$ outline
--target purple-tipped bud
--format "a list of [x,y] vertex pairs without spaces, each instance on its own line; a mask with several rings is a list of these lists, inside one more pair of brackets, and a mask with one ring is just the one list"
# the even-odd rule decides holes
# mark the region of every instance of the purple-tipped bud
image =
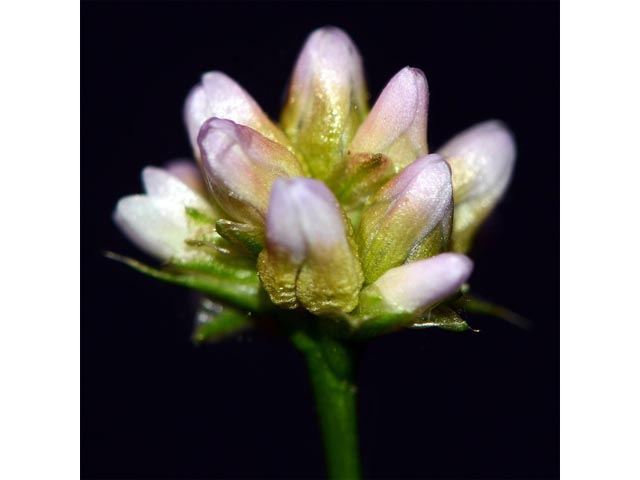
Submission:
[[263,284],[275,304],[285,308],[295,308],[301,305],[311,312],[318,313],[353,310],[357,304],[359,291],[362,284],[362,273],[351,237],[350,227],[334,195],[322,182],[306,178],[278,179],[273,185],[266,224],[266,248],[260,255],[258,265]]
[[362,291],[363,307],[366,308],[367,301],[372,299],[381,300],[387,309],[395,313],[414,313],[429,309],[454,294],[468,280],[473,268],[473,262],[464,255],[452,253],[443,253],[436,256],[390,269],[371,285]]
[[336,27],[325,27],[314,31],[308,38],[299,56],[292,75],[287,100],[282,113],[281,120],[284,130],[304,159],[314,177],[324,180],[330,177],[341,165],[346,148],[367,112],[367,95],[361,59],[356,47],[346,33]]
[[271,187],[277,178],[304,175],[297,158],[283,146],[266,138],[256,131],[228,120],[212,118],[202,126],[198,139],[202,161],[210,192],[219,205],[236,221],[262,225],[267,212]]
[[167,172],[177,178],[185,184],[191,189],[204,197],[207,195],[205,182],[200,169],[194,161],[186,159],[177,159],[166,163],[164,167]]
[[215,213],[209,203],[177,178],[166,171],[155,167],[147,167],[143,170],[142,177],[146,195],[132,195],[120,199],[116,207],[113,217],[115,222],[127,237],[143,251],[161,260],[189,256],[189,248],[185,242],[193,234],[193,227],[190,223],[186,213],[186,208],[193,208],[208,216],[214,217]]
[[228,119],[238,124],[247,126],[257,131],[269,139],[287,146],[288,140],[282,131],[270,120],[257,103],[239,84],[222,72],[213,71],[204,74],[201,78],[201,82],[193,88],[187,98],[184,108],[184,119],[195,154],[199,155],[197,140],[200,129],[206,120],[213,117]]
[[428,153],[427,140],[428,86],[424,73],[420,70],[415,68],[405,67],[390,80],[380,95],[363,124],[359,128],[351,144],[349,151],[351,155],[366,153],[373,154],[382,154],[389,158],[397,171]]
[[413,162],[383,186],[377,193],[363,212],[358,234],[358,239],[366,283],[373,282],[388,269],[406,263],[435,255],[447,249],[450,233],[453,204],[450,168],[440,155],[428,155]]
[[452,238],[452,246],[455,251],[464,252],[468,250],[475,232],[491,212],[504,193],[509,183],[515,162],[516,151],[514,138],[504,124],[498,121],[488,121],[470,128],[456,136],[438,151],[451,166],[454,191],[455,208]]

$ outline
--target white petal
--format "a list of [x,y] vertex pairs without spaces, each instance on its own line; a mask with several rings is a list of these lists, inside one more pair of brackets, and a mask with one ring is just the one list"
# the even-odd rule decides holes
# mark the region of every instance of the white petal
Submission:
[[378,279],[372,286],[377,288],[383,299],[390,305],[403,312],[411,312],[431,307],[455,293],[469,277],[473,268],[473,262],[466,256],[453,253],[444,253],[431,258],[403,265],[389,270]]
[[170,174],[177,178],[195,192],[202,196],[204,198],[206,198],[206,187],[203,176],[197,164],[193,160],[185,159],[177,159],[166,163],[164,169]]
[[201,212],[212,216],[214,212],[211,206],[206,200],[175,176],[160,168],[149,166],[143,169],[142,175],[143,183],[145,190],[150,197],[157,197],[180,206],[184,210],[185,207],[191,207],[200,210]]
[[160,197],[152,197],[144,195],[132,195],[120,199],[114,213],[114,221],[128,238],[141,249],[149,254],[163,261],[175,256],[180,256],[186,247],[184,241],[188,235],[188,227],[187,220],[184,210],[184,206],[169,199]]

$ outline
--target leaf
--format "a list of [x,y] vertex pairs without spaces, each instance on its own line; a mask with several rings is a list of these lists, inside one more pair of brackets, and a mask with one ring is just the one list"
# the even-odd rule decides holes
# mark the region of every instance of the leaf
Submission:
[[430,311],[425,313],[419,320],[411,325],[411,328],[415,329],[430,328],[434,327],[456,332],[462,332],[471,329],[465,320],[460,317],[456,311],[444,305],[441,305]]
[[504,320],[520,328],[527,330],[532,330],[534,326],[533,322],[510,310],[504,307],[481,299],[466,293],[455,302],[456,306],[467,312],[477,314],[490,316]]
[[[196,290],[228,302],[239,307],[254,311],[263,311],[269,309],[271,305],[262,287],[257,274],[245,271],[240,274],[215,268],[211,262],[206,268],[200,264],[169,265],[162,269],[151,267],[134,259],[106,251],[106,256],[154,278],[172,283]],[[192,270],[187,270],[188,267],[200,267],[202,271]]]
[[251,327],[252,323],[250,313],[242,312],[227,305],[213,301],[207,298],[203,298],[199,309],[196,315],[194,329],[192,338],[195,343],[200,344],[207,342],[212,342],[238,333]]
[[356,321],[359,325],[353,334],[354,338],[361,340],[372,338],[388,333],[399,330],[412,324],[416,320],[415,315],[407,314],[393,314],[389,313],[366,318],[361,318]]

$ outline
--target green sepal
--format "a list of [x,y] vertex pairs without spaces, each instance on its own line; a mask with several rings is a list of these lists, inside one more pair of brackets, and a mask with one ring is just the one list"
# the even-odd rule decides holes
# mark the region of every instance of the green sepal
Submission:
[[134,259],[109,252],[105,255],[111,259],[118,261],[138,271],[154,278],[193,289],[220,299],[242,308],[254,311],[264,311],[270,309],[272,305],[262,287],[256,271],[233,269],[214,261],[176,264],[169,264],[160,269],[149,266]]
[[465,292],[454,302],[454,306],[466,312],[474,314],[486,315],[506,321],[520,328],[527,330],[531,330],[534,326],[531,321],[512,311],[504,307],[481,299]]
[[354,339],[363,340],[379,336],[399,330],[414,323],[418,317],[416,315],[407,313],[386,313],[368,317],[357,319],[358,326],[352,334]]
[[426,328],[431,328],[435,327],[454,332],[462,332],[472,329],[465,320],[461,318],[457,312],[451,308],[445,305],[441,305],[423,314],[419,320],[411,325],[411,328],[419,329]]
[[256,257],[263,248],[265,240],[264,230],[253,225],[235,222],[224,219],[221,219],[216,222],[216,230],[220,236],[232,244],[237,245],[243,248],[251,254]]
[[376,289],[370,286],[361,291],[359,307],[351,314],[337,313],[330,318],[325,320],[324,325],[326,329],[336,336],[344,338],[352,337],[360,340],[372,338],[408,327],[417,328],[436,327],[452,331],[464,331],[470,329],[467,323],[449,305],[459,299],[462,293],[457,292],[437,305],[427,310],[410,312],[401,311],[385,302],[383,298],[376,293]]
[[199,309],[196,315],[194,329],[192,336],[192,340],[197,344],[201,344],[207,342],[213,342],[232,335],[237,334],[251,327],[252,323],[250,312],[243,312],[232,307],[211,300],[207,298],[203,298]]
[[343,168],[330,183],[336,185],[335,193],[340,202],[351,217],[362,208],[370,197],[396,173],[391,160],[382,154],[374,154],[362,153],[348,156]]

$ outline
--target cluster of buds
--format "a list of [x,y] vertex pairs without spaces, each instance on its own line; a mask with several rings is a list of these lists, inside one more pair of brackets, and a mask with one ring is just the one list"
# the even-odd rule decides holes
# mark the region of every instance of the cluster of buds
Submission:
[[351,39],[340,29],[328,27],[314,31],[308,38],[295,65],[279,126],[272,122],[255,101],[239,84],[221,72],[207,72],[188,95],[183,114],[196,161],[173,161],[164,168],[146,167],[142,174],[146,194],[121,198],[113,216],[120,229],[140,248],[163,263],[157,269],[127,258],[123,260],[145,273],[201,291],[207,298],[198,331],[198,339],[213,338],[247,326],[262,314],[279,309],[314,314],[350,336],[371,336],[407,326],[435,326],[457,330],[469,328],[454,307],[473,269],[472,261],[465,255],[478,228],[499,201],[509,183],[515,159],[515,146],[511,133],[498,121],[483,122],[457,135],[432,155],[427,146],[428,83],[420,69],[406,67],[392,77],[370,110],[361,58]]

